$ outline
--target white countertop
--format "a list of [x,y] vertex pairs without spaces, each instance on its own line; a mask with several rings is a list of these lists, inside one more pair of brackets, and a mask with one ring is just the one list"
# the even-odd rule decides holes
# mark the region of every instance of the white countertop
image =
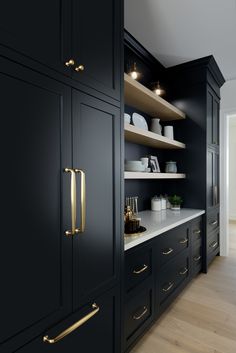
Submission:
[[133,247],[153,238],[167,231],[200,216],[206,212],[204,210],[194,209],[182,209],[179,211],[175,211],[167,209],[169,210],[155,211],[151,211],[149,210],[140,212],[138,217],[141,217],[141,225],[145,227],[147,230],[139,235],[133,236],[125,236],[125,251]]

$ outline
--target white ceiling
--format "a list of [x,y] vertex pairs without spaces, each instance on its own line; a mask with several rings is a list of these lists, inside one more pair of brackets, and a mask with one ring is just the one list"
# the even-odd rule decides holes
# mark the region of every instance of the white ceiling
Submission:
[[236,0],[125,0],[125,28],[150,52],[165,66],[167,67],[209,55],[213,54],[226,80],[236,79]]

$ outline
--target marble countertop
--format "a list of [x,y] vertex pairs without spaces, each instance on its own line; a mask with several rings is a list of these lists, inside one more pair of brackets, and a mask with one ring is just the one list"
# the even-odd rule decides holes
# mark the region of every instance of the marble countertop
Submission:
[[149,210],[140,212],[138,217],[141,217],[141,225],[145,227],[147,230],[139,235],[133,236],[125,236],[125,250],[127,250],[142,243],[155,237],[169,230],[189,221],[200,216],[206,212],[204,210],[196,209],[182,209],[179,211],[174,211],[169,209],[167,210],[163,210],[158,212]]

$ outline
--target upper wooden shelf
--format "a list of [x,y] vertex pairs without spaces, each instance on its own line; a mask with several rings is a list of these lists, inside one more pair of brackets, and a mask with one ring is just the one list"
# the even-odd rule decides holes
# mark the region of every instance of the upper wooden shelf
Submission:
[[148,131],[138,128],[135,126],[128,124],[125,123],[125,139],[128,141],[139,144],[145,145],[150,147],[166,149],[184,149],[187,147],[184,143],[166,138],[165,136],[159,135],[150,131]]
[[150,90],[135,80],[125,73],[124,76],[124,85],[125,103],[144,112],[153,117],[157,117],[163,120],[167,121],[174,120],[185,119],[186,117],[185,113],[184,113],[174,106],[159,96],[155,94]]
[[124,175],[125,179],[184,179],[186,178],[186,174],[180,173],[155,173],[137,172],[129,172],[125,171]]

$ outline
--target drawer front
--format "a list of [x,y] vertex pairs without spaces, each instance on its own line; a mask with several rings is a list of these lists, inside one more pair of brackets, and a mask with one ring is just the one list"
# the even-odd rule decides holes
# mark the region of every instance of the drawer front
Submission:
[[165,264],[171,259],[176,256],[179,252],[189,247],[189,226],[186,224],[184,225],[176,228],[160,236],[160,239],[158,239],[158,244],[160,261],[160,265],[164,265]]
[[126,291],[129,291],[138,285],[142,282],[148,277],[151,276],[152,272],[152,247],[146,248],[147,247],[140,249],[131,253],[125,253],[125,275]]
[[194,247],[197,246],[197,247],[201,244],[202,238],[202,219],[201,217],[191,222],[191,230],[192,242]]
[[202,268],[202,248],[200,245],[198,248],[194,248],[192,251],[192,272],[193,276],[200,272]]
[[153,289],[151,288],[144,289],[140,292],[136,294],[136,295],[126,302],[125,307],[125,336],[126,346],[128,346],[138,335],[142,333],[146,326],[146,324],[152,320],[153,312]]
[[207,230],[208,232],[212,232],[219,228],[219,210],[218,208],[213,211],[209,212],[207,216]]
[[219,251],[219,235],[219,231],[216,231],[216,232],[212,234],[208,237],[207,244],[207,255],[208,259],[215,256]]
[[187,253],[185,251],[185,254],[180,254],[174,261],[162,268],[159,283],[159,295],[160,301],[161,303],[167,299],[175,290],[189,275],[189,257]]

